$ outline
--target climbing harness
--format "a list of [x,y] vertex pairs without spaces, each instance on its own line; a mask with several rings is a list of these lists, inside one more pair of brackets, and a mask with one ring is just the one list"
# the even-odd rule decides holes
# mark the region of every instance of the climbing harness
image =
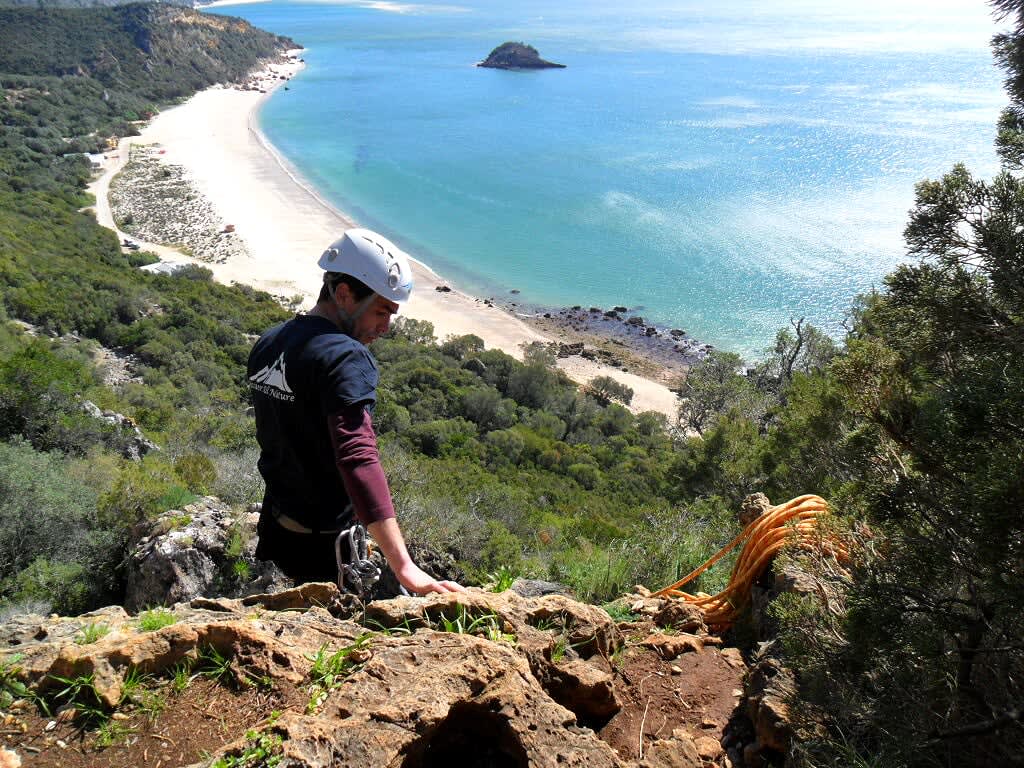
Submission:
[[[371,590],[381,576],[381,570],[368,558],[368,539],[366,529],[359,523],[340,532],[335,540],[335,552],[338,569],[338,588],[344,592],[354,592],[364,603],[368,600]],[[343,553],[343,542],[347,538],[348,544],[348,556],[350,563],[345,561]]]
[[[841,560],[848,560],[848,550],[840,542],[830,539],[821,539],[816,533],[818,518],[828,513],[828,503],[816,495],[804,495],[772,508],[745,527],[743,531],[705,563],[681,580],[652,594],[653,597],[677,597],[701,609],[707,625],[717,631],[723,631],[732,625],[749,600],[752,585],[763,573],[774,556],[789,543],[804,548],[818,548]],[[744,543],[725,590],[713,596],[689,594],[680,590],[682,586],[693,580],[737,546],[740,542]]]

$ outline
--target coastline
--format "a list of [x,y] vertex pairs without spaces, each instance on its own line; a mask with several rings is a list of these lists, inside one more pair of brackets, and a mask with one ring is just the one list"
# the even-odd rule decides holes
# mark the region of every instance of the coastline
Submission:
[[[108,154],[108,165],[90,187],[97,200],[97,221],[170,263],[199,263],[211,270],[218,281],[248,284],[305,307],[311,306],[321,283],[315,257],[346,228],[358,223],[323,199],[270,143],[258,128],[258,113],[265,100],[304,67],[295,50],[249,78],[246,85],[216,86],[197,93],[184,103],[162,111],[136,136],[122,139],[117,150]],[[522,359],[521,346],[533,342],[549,344],[611,346],[610,352],[582,357],[577,353],[558,358],[558,366],[581,385],[598,376],[610,376],[635,390],[631,411],[655,410],[674,420],[677,398],[664,383],[679,375],[679,371],[644,353],[644,345],[619,342],[549,312],[528,318],[511,302],[477,298],[460,291],[412,255],[416,289],[402,314],[433,323],[437,338],[474,333],[487,345]],[[148,240],[117,230],[109,199],[111,179],[124,168],[132,151],[145,153],[165,167],[180,168],[184,181],[197,191],[202,214],[221,239],[235,244],[229,256],[218,260],[195,258],[152,237]],[[180,211],[176,207],[163,213],[174,218]]]

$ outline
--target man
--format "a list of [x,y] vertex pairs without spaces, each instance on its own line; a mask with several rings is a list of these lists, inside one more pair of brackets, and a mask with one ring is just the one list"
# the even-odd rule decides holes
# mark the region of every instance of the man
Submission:
[[412,287],[411,269],[406,255],[383,237],[366,229],[350,229],[324,252],[317,263],[326,273],[315,308],[267,331],[253,347],[246,370],[252,393],[261,455],[257,465],[267,485],[258,530],[257,558],[272,561],[297,582],[337,580],[335,538],[359,519],[376,542],[400,583],[412,593],[462,591],[458,583],[433,579],[412,561],[397,523],[387,481],[381,467],[371,416],[376,400],[378,369],[366,346],[388,331],[392,317],[409,297]]

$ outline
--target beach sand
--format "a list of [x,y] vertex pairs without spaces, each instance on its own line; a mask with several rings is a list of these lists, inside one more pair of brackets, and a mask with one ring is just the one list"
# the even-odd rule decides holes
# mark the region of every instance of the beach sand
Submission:
[[[256,88],[214,87],[198,93],[183,104],[160,112],[137,136],[124,139],[90,189],[97,197],[96,215],[99,222],[117,231],[107,199],[111,178],[125,165],[131,145],[153,145],[161,161],[181,167],[212,208],[211,216],[233,226],[234,235],[243,241],[247,255],[231,257],[222,263],[205,263],[217,280],[251,285],[286,299],[301,295],[304,308],[312,305],[321,281],[316,261],[320,253],[347,228],[359,224],[321,199],[273,148],[257,128],[257,112],[265,99],[303,66],[294,55],[289,61],[273,64],[259,74]],[[498,348],[521,359],[523,344],[575,340],[563,334],[545,334],[504,309],[457,290],[419,261],[414,264],[415,291],[401,314],[433,323],[437,338],[473,333],[482,338],[488,348]],[[605,374],[634,389],[633,412],[655,410],[675,420],[676,397],[663,383],[574,355],[559,360],[559,367],[580,384]],[[144,249],[153,251],[167,262],[193,261],[178,250],[156,243],[140,242]]]

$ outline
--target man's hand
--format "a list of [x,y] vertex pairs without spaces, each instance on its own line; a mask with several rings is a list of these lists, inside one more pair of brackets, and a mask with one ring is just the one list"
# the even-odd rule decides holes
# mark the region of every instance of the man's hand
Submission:
[[465,591],[464,587],[453,581],[439,581],[428,575],[414,563],[409,555],[396,520],[391,518],[371,523],[367,527],[368,532],[378,544],[392,570],[396,575],[400,583],[408,590],[416,594],[425,594],[433,592],[458,592]]
[[433,592],[462,592],[466,589],[454,581],[438,581],[422,570],[410,560],[405,567],[395,572],[400,582],[408,591],[417,594],[427,594]]

